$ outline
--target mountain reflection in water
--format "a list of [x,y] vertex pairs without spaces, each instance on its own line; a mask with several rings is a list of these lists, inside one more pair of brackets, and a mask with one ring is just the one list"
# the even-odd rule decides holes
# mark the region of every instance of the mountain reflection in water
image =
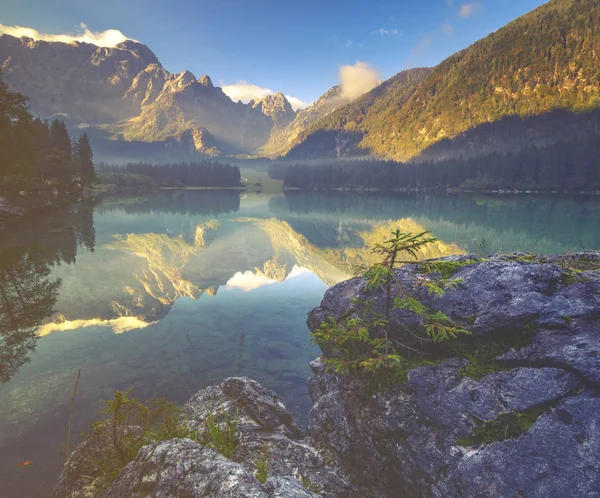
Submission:
[[[307,312],[318,304],[327,287],[350,277],[356,264],[371,264],[374,260],[369,249],[396,229],[412,233],[430,229],[440,240],[423,251],[422,258],[477,251],[478,243],[485,238],[487,252],[524,250],[547,252],[600,248],[600,203],[597,199],[518,196],[511,197],[326,194],[292,192],[276,197],[220,191],[153,192],[151,196],[107,197],[97,204],[80,206],[36,220],[25,220],[0,232],[0,377],[6,383],[0,386],[0,472],[10,496],[48,495],[61,465],[56,453],[64,442],[73,383],[78,369],[83,369],[71,433],[80,434],[98,414],[99,400],[111,397],[115,390],[133,387],[137,397],[163,396],[181,403],[194,391],[232,375],[248,375],[277,391],[300,422],[305,421],[310,404],[305,383],[310,371],[307,363],[319,353],[317,348],[308,345]],[[32,460],[28,473],[14,471],[14,462]]]

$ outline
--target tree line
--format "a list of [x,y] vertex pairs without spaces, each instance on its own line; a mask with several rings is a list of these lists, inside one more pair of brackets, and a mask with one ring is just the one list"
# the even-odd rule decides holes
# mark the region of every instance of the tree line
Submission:
[[50,186],[56,186],[70,190],[93,183],[96,179],[93,160],[93,154],[89,139],[85,133],[77,138],[71,138],[63,121],[57,119],[50,122],[34,117],[27,108],[27,98],[20,93],[11,91],[2,79],[0,75],[0,193],[9,196],[24,190],[29,192],[42,191]]
[[213,161],[203,161],[201,162],[170,164],[155,164],[142,162],[136,163],[129,163],[125,165],[113,165],[101,163],[98,167],[102,183],[115,185],[122,188],[183,187],[187,186],[204,187],[238,187],[241,183],[240,167]]
[[461,190],[465,191],[506,190],[531,190],[551,192],[592,191],[600,190],[600,141],[596,135],[580,139],[556,143],[543,148],[529,147],[513,153],[493,153],[469,159],[460,158],[434,162],[414,163],[405,163],[372,159],[333,161],[316,166],[302,164],[286,165],[282,163],[270,165],[269,176],[284,180],[284,188],[313,189],[317,190],[342,189],[415,190]]

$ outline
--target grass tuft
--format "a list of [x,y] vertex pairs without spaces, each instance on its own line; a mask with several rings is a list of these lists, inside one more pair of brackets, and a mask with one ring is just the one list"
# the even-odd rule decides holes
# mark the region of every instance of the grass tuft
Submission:
[[237,446],[237,437],[236,432],[240,414],[238,408],[232,408],[223,412],[222,421],[219,421],[219,417],[212,414],[208,414],[205,421],[208,437],[208,444],[210,445],[225,457],[231,459],[234,457]]

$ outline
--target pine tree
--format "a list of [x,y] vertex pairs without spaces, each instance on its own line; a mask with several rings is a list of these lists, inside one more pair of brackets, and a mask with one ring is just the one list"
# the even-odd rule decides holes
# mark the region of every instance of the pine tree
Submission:
[[34,149],[30,143],[29,129],[31,124],[31,117],[26,106],[27,98],[19,93],[10,91],[2,79],[0,75],[0,177],[27,176],[31,167],[34,154]]
[[80,136],[78,140],[74,140],[73,154],[78,174],[82,181],[87,184],[93,183],[96,179],[96,176],[93,161],[93,154],[88,135],[85,133]]
[[54,120],[50,127],[50,145],[51,149],[48,156],[50,171],[50,175],[58,179],[62,183],[68,183],[72,182],[76,172],[72,159],[71,141],[65,123],[60,120]]
[[35,161],[35,172],[34,176],[42,180],[52,177],[50,168],[49,159],[51,148],[50,130],[48,122],[45,120],[43,121],[36,117],[32,122],[32,129],[31,133],[35,142],[35,150],[36,154]]

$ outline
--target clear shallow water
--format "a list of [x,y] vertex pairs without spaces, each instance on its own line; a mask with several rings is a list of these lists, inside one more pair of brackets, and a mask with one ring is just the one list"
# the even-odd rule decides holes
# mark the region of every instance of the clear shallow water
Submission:
[[[600,249],[600,200],[595,198],[398,196],[294,193],[276,197],[230,192],[159,192],[150,197],[120,197],[10,227],[0,233],[0,286],[7,296],[0,308],[0,333],[15,340],[1,345],[0,431],[0,495],[10,497],[48,496],[60,468],[59,448],[66,442],[69,405],[77,370],[82,370],[72,430],[75,435],[85,430],[98,413],[100,400],[112,397],[115,390],[133,387],[133,394],[142,398],[161,396],[183,403],[193,391],[233,375],[249,375],[276,391],[303,424],[310,406],[306,388],[310,360],[318,354],[317,348],[308,345],[307,312],[318,304],[327,287],[348,277],[354,264],[371,261],[369,247],[397,228],[412,232],[429,229],[441,240],[423,256],[432,257],[461,252],[478,252],[477,244],[485,238],[488,252],[521,250],[564,252],[581,248]],[[47,303],[54,303],[55,314],[49,315]],[[24,468],[16,465],[25,459],[32,463]]]

